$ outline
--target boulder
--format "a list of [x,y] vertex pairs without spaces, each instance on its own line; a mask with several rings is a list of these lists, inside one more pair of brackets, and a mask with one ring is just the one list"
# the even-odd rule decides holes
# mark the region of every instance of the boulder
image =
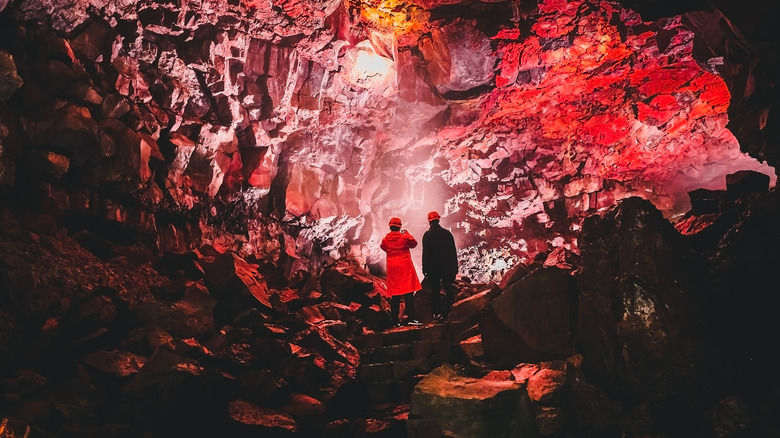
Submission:
[[246,309],[254,307],[272,308],[269,295],[269,289],[264,278],[257,270],[257,265],[251,264],[230,250],[225,253],[204,253],[198,262],[204,273],[204,281],[210,292],[218,301],[215,307],[215,318],[218,324],[229,321]]
[[131,312],[135,320],[147,326],[159,327],[176,337],[183,338],[203,338],[213,333],[215,329],[214,312],[216,301],[202,286],[196,283],[191,287],[186,288],[184,297],[172,302],[166,302],[152,301],[140,304],[134,307]]
[[342,341],[336,338],[324,327],[315,326],[299,334],[294,341],[298,345],[317,351],[326,359],[330,361],[340,361],[357,367],[360,363],[360,356],[356,348],[350,344]]
[[291,436],[300,429],[292,416],[272,409],[256,405],[243,400],[234,400],[228,404],[228,414],[232,422],[228,428],[237,436],[247,436],[254,435],[272,438],[279,437]]
[[469,360],[473,361],[481,359],[484,355],[484,350],[482,346],[482,342],[481,335],[475,335],[464,340],[459,342],[458,346],[463,352]]
[[[450,365],[443,365],[424,377],[415,387],[411,397],[411,417],[434,420],[444,433],[466,438],[499,437],[524,437],[533,432],[533,415],[527,395],[523,385],[509,378],[493,380],[489,378],[479,379],[463,375]],[[428,428],[425,422],[410,423],[410,429],[419,424]]]
[[83,361],[92,368],[102,373],[120,378],[125,378],[133,375],[139,371],[142,366],[146,363],[146,358],[126,351],[118,350],[102,350],[85,355]]
[[573,337],[574,330],[576,295],[576,282],[570,271],[555,267],[543,267],[524,277],[510,286],[488,304],[480,317],[479,325],[482,332],[482,344],[487,356],[503,362],[512,363],[565,358],[574,352]]
[[620,204],[601,215],[589,217],[584,223],[580,241],[583,266],[579,277],[578,324],[578,344],[583,357],[583,372],[589,381],[600,387],[611,388],[614,397],[662,404],[678,397],[693,401],[702,383],[705,339],[703,313],[703,295],[708,284],[702,259],[690,249],[673,227],[649,201],[635,197],[623,200]]
[[734,198],[743,197],[752,194],[757,194],[768,193],[770,181],[770,176],[760,172],[749,170],[743,170],[730,174],[726,175],[726,180],[727,194]]
[[22,119],[22,125],[32,145],[49,150],[64,151],[72,165],[84,166],[94,157],[100,143],[99,125],[92,117],[89,109],[66,101],[51,101],[34,114]]
[[4,50],[0,50],[0,102],[4,102],[22,85],[23,81],[21,77],[17,73],[13,57],[11,54]]
[[308,395],[299,393],[291,393],[286,403],[279,410],[290,415],[294,418],[299,420],[301,425],[311,425],[316,428],[324,427],[326,406],[320,401]]
[[691,209],[690,213],[700,215],[712,213],[716,213],[720,211],[721,203],[724,197],[725,192],[721,190],[712,190],[701,188],[689,192],[689,196],[691,205]]
[[567,371],[568,365],[566,361],[557,360],[559,361],[543,362],[536,364],[520,364],[511,371],[516,381],[526,384],[529,398],[533,402],[538,403],[549,404],[560,400],[563,389],[567,383]]
[[489,39],[476,27],[476,22],[465,19],[459,19],[441,26],[433,35],[431,43],[421,45],[425,58],[430,61],[428,68],[439,92],[443,94],[449,91],[467,91],[485,84],[492,80],[494,74],[493,69],[496,59],[492,52]]
[[321,288],[323,292],[333,294],[341,298],[348,303],[353,301],[362,304],[372,305],[378,303],[379,296],[375,291],[375,284],[376,278],[372,276],[356,263],[348,260],[338,260],[333,264],[325,268],[321,274],[320,279]]

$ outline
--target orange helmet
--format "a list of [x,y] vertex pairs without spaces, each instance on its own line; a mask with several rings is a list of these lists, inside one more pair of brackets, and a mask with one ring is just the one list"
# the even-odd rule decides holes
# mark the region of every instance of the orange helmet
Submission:
[[389,226],[394,226],[401,227],[402,225],[401,219],[397,217],[394,217],[390,219]]
[[440,218],[440,217],[439,213],[435,211],[431,211],[430,213],[429,211],[427,218],[429,222],[435,220],[439,220]]

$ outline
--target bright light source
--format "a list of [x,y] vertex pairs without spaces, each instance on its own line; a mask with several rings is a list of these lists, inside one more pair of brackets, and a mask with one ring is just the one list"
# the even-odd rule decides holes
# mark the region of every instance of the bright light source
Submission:
[[395,77],[395,70],[393,61],[376,53],[368,40],[359,43],[354,47],[345,53],[342,62],[343,69],[342,74],[344,78],[354,85],[364,88],[379,89],[383,89],[389,87],[394,83]]
[[364,51],[360,51],[358,54],[354,69],[355,76],[365,78],[365,80],[375,76],[386,76],[392,67],[392,61],[377,54]]

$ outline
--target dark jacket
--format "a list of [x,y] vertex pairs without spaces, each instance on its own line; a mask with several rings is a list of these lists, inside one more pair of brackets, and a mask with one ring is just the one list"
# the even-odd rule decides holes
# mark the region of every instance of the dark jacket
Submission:
[[424,233],[422,241],[423,246],[422,251],[422,272],[427,277],[454,278],[458,271],[457,251],[452,233],[437,223],[432,223],[429,230]]

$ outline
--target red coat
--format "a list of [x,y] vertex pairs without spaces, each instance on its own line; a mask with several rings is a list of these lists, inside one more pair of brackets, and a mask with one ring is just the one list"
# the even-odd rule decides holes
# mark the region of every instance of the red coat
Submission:
[[387,254],[387,296],[402,295],[408,293],[417,291],[421,289],[421,285],[411,258],[410,249],[417,246],[417,242],[413,236],[408,233],[402,233],[399,231],[392,231],[383,238],[380,246]]

